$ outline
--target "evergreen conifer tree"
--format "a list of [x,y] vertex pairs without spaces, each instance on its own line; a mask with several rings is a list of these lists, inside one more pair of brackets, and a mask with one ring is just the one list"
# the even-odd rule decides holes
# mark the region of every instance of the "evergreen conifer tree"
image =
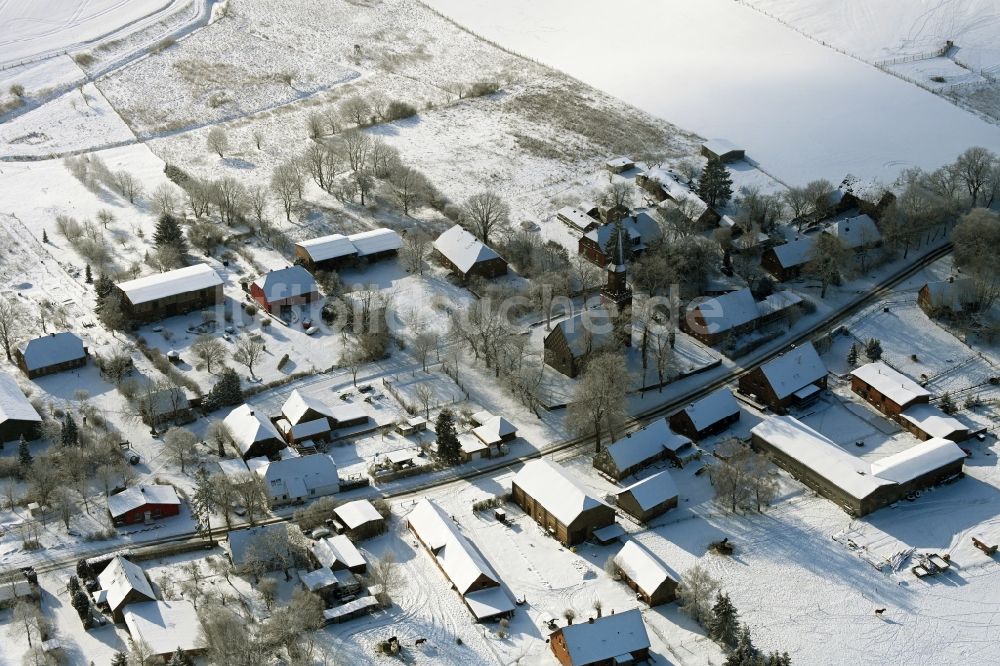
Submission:
[[49,243],[49,239],[47,235],[47,230],[43,229],[42,239],[42,243],[47,244]]
[[949,392],[945,392],[942,396],[940,402],[940,409],[946,414],[952,415],[958,410]]
[[710,158],[699,179],[698,194],[703,201],[713,208],[725,205],[732,196],[732,180],[724,164],[718,158]]
[[71,603],[81,619],[86,619],[89,613],[90,606],[90,602],[86,592],[78,588],[72,595]]
[[727,666],[756,666],[757,662],[758,653],[752,642],[748,627],[745,624],[741,626],[735,646],[724,663]]
[[858,349],[856,344],[852,344],[852,345],[847,358],[848,362],[852,367],[856,365],[858,360]]
[[117,652],[111,661],[110,666],[128,666],[128,660],[127,655],[121,652]]
[[238,373],[233,368],[225,368],[220,374],[218,379],[205,398],[204,402],[205,408],[209,411],[213,411],[222,407],[238,404],[243,401],[243,394]]
[[183,653],[179,647],[173,654],[167,664],[167,666],[193,666],[191,660]]
[[85,264],[85,284],[91,284],[95,281],[93,279],[92,270],[90,264]]
[[84,580],[88,580],[94,577],[94,573],[92,567],[86,559],[81,559],[77,561],[76,572],[79,579]]
[[437,451],[442,460],[449,464],[457,464],[460,459],[460,453],[461,447],[455,429],[453,413],[448,409],[443,409],[440,413],[436,421],[435,428],[437,439]]
[[154,234],[154,243],[157,249],[162,249],[166,247],[173,247],[182,255],[186,253],[188,249],[188,244],[178,220],[165,212],[159,219]]
[[61,444],[64,446],[76,445],[79,440],[78,428],[71,413],[67,413],[65,422],[62,427],[61,436]]
[[28,446],[28,443],[23,434],[20,438],[18,452],[20,466],[24,469],[28,468],[32,465],[33,459]]
[[732,648],[736,643],[740,627],[737,610],[732,603],[728,594],[717,593],[712,616],[709,620],[708,625],[709,634],[712,639]]
[[883,351],[880,340],[876,338],[871,338],[866,342],[865,349],[865,355],[870,361],[874,362],[881,359]]

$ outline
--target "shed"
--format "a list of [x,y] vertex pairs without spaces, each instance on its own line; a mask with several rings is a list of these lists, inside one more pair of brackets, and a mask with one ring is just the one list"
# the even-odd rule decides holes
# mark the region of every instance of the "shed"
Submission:
[[314,557],[320,565],[329,568],[334,571],[347,570],[353,573],[365,573],[367,569],[367,562],[361,553],[346,535],[336,535],[331,537],[324,538],[311,544],[310,549]]
[[135,524],[172,516],[178,515],[180,508],[180,500],[172,486],[168,485],[142,485],[129,488],[119,493],[107,497],[108,510],[114,524],[118,526]]
[[349,537],[354,540],[360,540],[378,535],[385,531],[385,519],[369,501],[364,499],[359,499],[338,506],[333,512],[344,526]]
[[741,160],[745,158],[745,149],[739,147],[729,140],[721,138],[715,138],[707,141],[701,146],[701,154],[708,159],[718,159],[723,162],[727,163]]
[[668,470],[664,470],[631,485],[618,492],[616,496],[616,503],[618,507],[642,522],[647,522],[653,518],[662,514],[678,505],[678,490]]
[[635,162],[631,158],[623,156],[608,159],[605,163],[605,168],[611,173],[616,174],[633,169],[635,166]]
[[464,280],[476,276],[483,278],[494,278],[507,274],[507,263],[496,251],[482,243],[474,236],[459,225],[455,225],[438,237],[433,244],[435,250],[445,263]]
[[366,595],[343,604],[323,611],[324,620],[326,624],[334,624],[344,622],[373,612],[380,606],[377,600],[374,596]]
[[636,541],[629,540],[614,557],[614,562],[624,581],[636,592],[637,596],[651,606],[655,606],[672,601],[676,598],[677,579],[658,558]]
[[710,435],[723,431],[740,419],[740,408],[730,389],[722,388],[710,394],[691,403],[668,418],[669,422],[672,429],[695,440],[699,440]]
[[556,215],[557,219],[573,229],[582,233],[586,233],[596,228],[601,222],[580,208],[570,207],[563,207],[557,211]]
[[48,335],[35,338],[24,343],[15,351],[16,363],[29,378],[39,377],[85,366],[88,358],[88,350],[78,336],[71,332],[53,332]]

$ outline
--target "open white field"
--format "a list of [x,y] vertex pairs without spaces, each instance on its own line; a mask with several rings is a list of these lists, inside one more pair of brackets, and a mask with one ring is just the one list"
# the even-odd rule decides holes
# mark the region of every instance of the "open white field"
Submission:
[[[642,108],[707,137],[724,137],[743,145],[754,160],[786,182],[799,183],[823,176],[838,182],[847,173],[891,182],[902,168],[913,165],[932,168],[949,161],[971,144],[1000,148],[1000,130],[932,94],[826,48],[750,8],[725,0],[703,0],[697,3],[624,1],[613,3],[581,3],[565,0],[542,3],[525,0],[497,3],[482,0],[429,0],[429,4],[471,29],[507,47],[550,64]],[[629,35],[627,39],[608,39],[611,34]]]

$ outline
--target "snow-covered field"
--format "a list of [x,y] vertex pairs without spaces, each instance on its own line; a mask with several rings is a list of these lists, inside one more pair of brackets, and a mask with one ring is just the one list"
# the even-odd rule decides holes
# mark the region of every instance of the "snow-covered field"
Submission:
[[934,169],[974,144],[1000,149],[1000,129],[927,92],[825,47],[747,7],[725,0],[650,3],[633,0],[611,3],[558,0],[543,3],[524,0],[497,3],[484,0],[431,0],[427,3],[472,30],[511,49],[550,64],[639,107],[707,137],[724,137],[746,148],[748,155],[785,182],[797,184],[822,176],[837,182],[847,173],[891,182],[901,169],[912,165]]

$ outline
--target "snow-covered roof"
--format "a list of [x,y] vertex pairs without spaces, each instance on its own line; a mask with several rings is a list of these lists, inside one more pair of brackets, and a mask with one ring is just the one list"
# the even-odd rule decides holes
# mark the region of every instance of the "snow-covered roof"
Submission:
[[571,224],[582,232],[589,227],[597,223],[597,220],[590,216],[583,210],[571,207],[565,207],[557,210],[557,216],[561,219]]
[[739,412],[739,406],[731,391],[727,388],[723,388],[686,406],[682,411],[687,414],[695,429],[699,432],[732,415]]
[[773,251],[780,265],[784,268],[790,268],[802,265],[809,261],[811,252],[815,241],[815,236],[806,236],[774,247]]
[[77,360],[86,357],[83,341],[78,336],[71,332],[59,332],[40,337],[27,341],[19,348],[26,367],[29,371]]
[[764,440],[790,458],[796,460],[817,475],[857,499],[864,499],[881,487],[893,482],[874,476],[870,464],[852,455],[823,435],[791,416],[773,416],[766,419],[753,428],[751,432]]
[[170,655],[178,649],[185,652],[202,650],[205,646],[202,636],[202,626],[193,604],[185,600],[143,602],[129,605],[124,614],[125,623],[132,638],[145,644],[153,655]]
[[[641,248],[658,239],[662,236],[662,230],[654,218],[646,212],[642,211],[634,215],[624,218],[620,221],[624,231],[628,236],[634,248]],[[606,248],[616,228],[617,224],[604,224],[586,233],[585,237],[595,242],[602,248]]]
[[313,592],[338,585],[338,579],[330,569],[325,567],[309,572],[299,571],[299,580],[306,588]]
[[760,312],[757,304],[749,288],[745,288],[718,296],[697,301],[696,307],[701,313],[706,331],[711,334],[717,334],[746,324],[759,318]]
[[561,523],[568,526],[584,512],[607,504],[592,496],[559,465],[544,459],[539,459],[527,462],[515,476],[513,482],[540,504]]
[[267,559],[274,555],[290,553],[289,543],[288,524],[283,522],[276,523],[229,531],[227,537],[231,559],[234,565],[239,566],[245,563],[249,555],[253,554],[261,559]]
[[554,324],[550,336],[557,328],[561,332],[573,356],[579,358],[584,356],[591,351],[602,346],[613,330],[613,321],[610,313],[603,306],[579,312]]
[[474,546],[458,529],[454,522],[438,505],[427,499],[421,499],[407,517],[407,523],[436,558],[439,565],[458,592],[464,596],[483,577],[492,582],[493,586],[500,586],[499,577]]
[[903,406],[917,399],[930,397],[931,393],[909,377],[897,371],[881,361],[876,361],[857,368],[850,373],[897,404]]
[[334,405],[329,408],[331,418],[338,424],[345,423],[361,419],[367,420],[368,414],[361,405],[352,403],[344,403]]
[[788,291],[773,292],[757,303],[760,316],[764,317],[787,309],[798,304],[802,303],[803,299],[796,293]]
[[373,596],[367,595],[352,600],[348,602],[323,611],[323,616],[326,622],[333,622],[339,619],[368,609],[375,608],[379,605],[377,599]]
[[[286,435],[291,434],[296,441],[306,439],[320,435],[328,434],[331,429],[329,418],[323,417],[316,419],[306,421],[293,425],[284,418],[278,419],[274,424],[280,432]],[[283,448],[282,455],[285,455],[288,450]]]
[[975,303],[979,298],[974,281],[969,278],[960,278],[926,283],[923,288],[927,290],[932,305],[939,307],[947,307],[956,311],[961,311],[964,305]]
[[965,458],[965,454],[959,446],[951,440],[940,438],[933,438],[922,442],[901,452],[875,462],[871,464],[872,473],[877,477],[900,484],[904,484],[926,474]]
[[741,150],[732,141],[722,138],[713,138],[701,145],[715,155],[722,155],[731,151]]
[[517,428],[505,418],[501,416],[493,416],[472,431],[474,435],[487,444],[492,444],[499,443],[505,437],[516,434]]
[[631,495],[642,510],[649,510],[671,499],[678,497],[678,489],[668,470],[664,470],[620,490],[616,496],[620,496],[627,493]]
[[0,423],[8,421],[18,421],[41,422],[41,418],[19,387],[16,381],[7,374],[0,372]]
[[310,490],[322,491],[323,493],[336,492],[339,487],[338,466],[328,454],[316,454],[271,461],[255,470],[262,479],[269,495],[273,498],[283,495],[290,497],[307,497]]
[[366,565],[364,557],[346,535],[335,535],[313,543],[310,548],[321,565],[332,568],[339,563],[344,568],[350,569]]
[[968,427],[959,420],[945,413],[937,406],[924,403],[917,403],[908,408],[900,415],[903,419],[916,426],[923,432],[934,438],[947,438],[957,433],[967,431]]
[[359,257],[399,250],[402,245],[402,238],[394,230],[386,228],[381,228],[349,235],[348,239],[355,248]]
[[289,396],[286,400],[281,409],[282,415],[293,425],[299,424],[310,409],[324,416],[331,417],[333,416],[332,408],[317,397],[303,395],[297,388]]
[[230,459],[223,459],[218,461],[218,465],[222,473],[227,476],[232,477],[248,473],[249,469],[246,462],[240,458],[232,458]]
[[433,244],[434,248],[457,268],[461,273],[466,273],[474,266],[479,263],[498,258],[499,254],[491,248],[485,245],[474,236],[459,225],[455,225],[437,237]]
[[666,419],[659,419],[636,431],[629,433],[606,447],[607,454],[611,459],[618,470],[625,470],[662,454],[664,450],[677,451],[692,444],[690,439],[671,430],[668,425]]
[[613,158],[606,160],[606,166],[611,167],[622,167],[634,164],[634,161],[630,158],[623,156]]
[[353,243],[345,236],[341,234],[333,234],[326,236],[299,242],[295,244],[304,249],[308,255],[314,262],[319,262],[357,254],[357,251]]
[[107,497],[108,508],[111,515],[116,518],[128,512],[149,504],[174,504],[179,505],[180,501],[173,487],[169,485],[142,485],[129,488],[119,493]]
[[246,454],[255,443],[272,439],[282,440],[280,434],[271,422],[263,415],[256,412],[251,406],[244,404],[231,411],[224,421],[233,440],[242,453]]
[[153,601],[156,596],[142,568],[121,556],[115,556],[98,576],[98,584],[100,589],[106,592],[106,599],[112,611],[117,611],[123,604],[128,596],[133,590]]
[[810,341],[800,346],[790,350],[778,357],[761,366],[761,370],[779,400],[786,398],[803,388],[818,381],[826,376],[827,369]]
[[475,591],[467,594],[463,597],[474,616],[478,619],[485,619],[512,612],[515,608],[503,586],[498,586]]
[[675,580],[664,564],[645,548],[635,541],[629,539],[614,557],[614,562],[630,580],[637,584],[639,588],[648,594],[653,594],[666,580]]
[[223,284],[222,278],[209,265],[202,263],[124,282],[117,285],[133,305],[144,303],[180,294],[213,288]]
[[391,451],[385,454],[386,458],[393,464],[399,464],[410,461],[419,456],[419,450],[412,447],[408,447]]
[[881,235],[874,220],[865,213],[857,216],[839,220],[828,227],[825,231],[830,234],[840,239],[851,248],[858,248],[876,243],[881,239]]
[[651,647],[640,609],[635,608],[627,611],[604,615],[591,623],[585,622],[568,625],[556,631],[562,633],[570,659],[572,664],[586,664],[599,663]]
[[366,523],[373,522],[377,522],[383,520],[382,516],[368,500],[362,499],[358,499],[347,503],[337,507],[334,512],[347,529],[355,529]]
[[257,278],[253,283],[263,291],[264,298],[269,302],[313,293],[317,291],[317,285],[312,275],[303,267],[299,265],[294,265],[283,269],[273,270]]

